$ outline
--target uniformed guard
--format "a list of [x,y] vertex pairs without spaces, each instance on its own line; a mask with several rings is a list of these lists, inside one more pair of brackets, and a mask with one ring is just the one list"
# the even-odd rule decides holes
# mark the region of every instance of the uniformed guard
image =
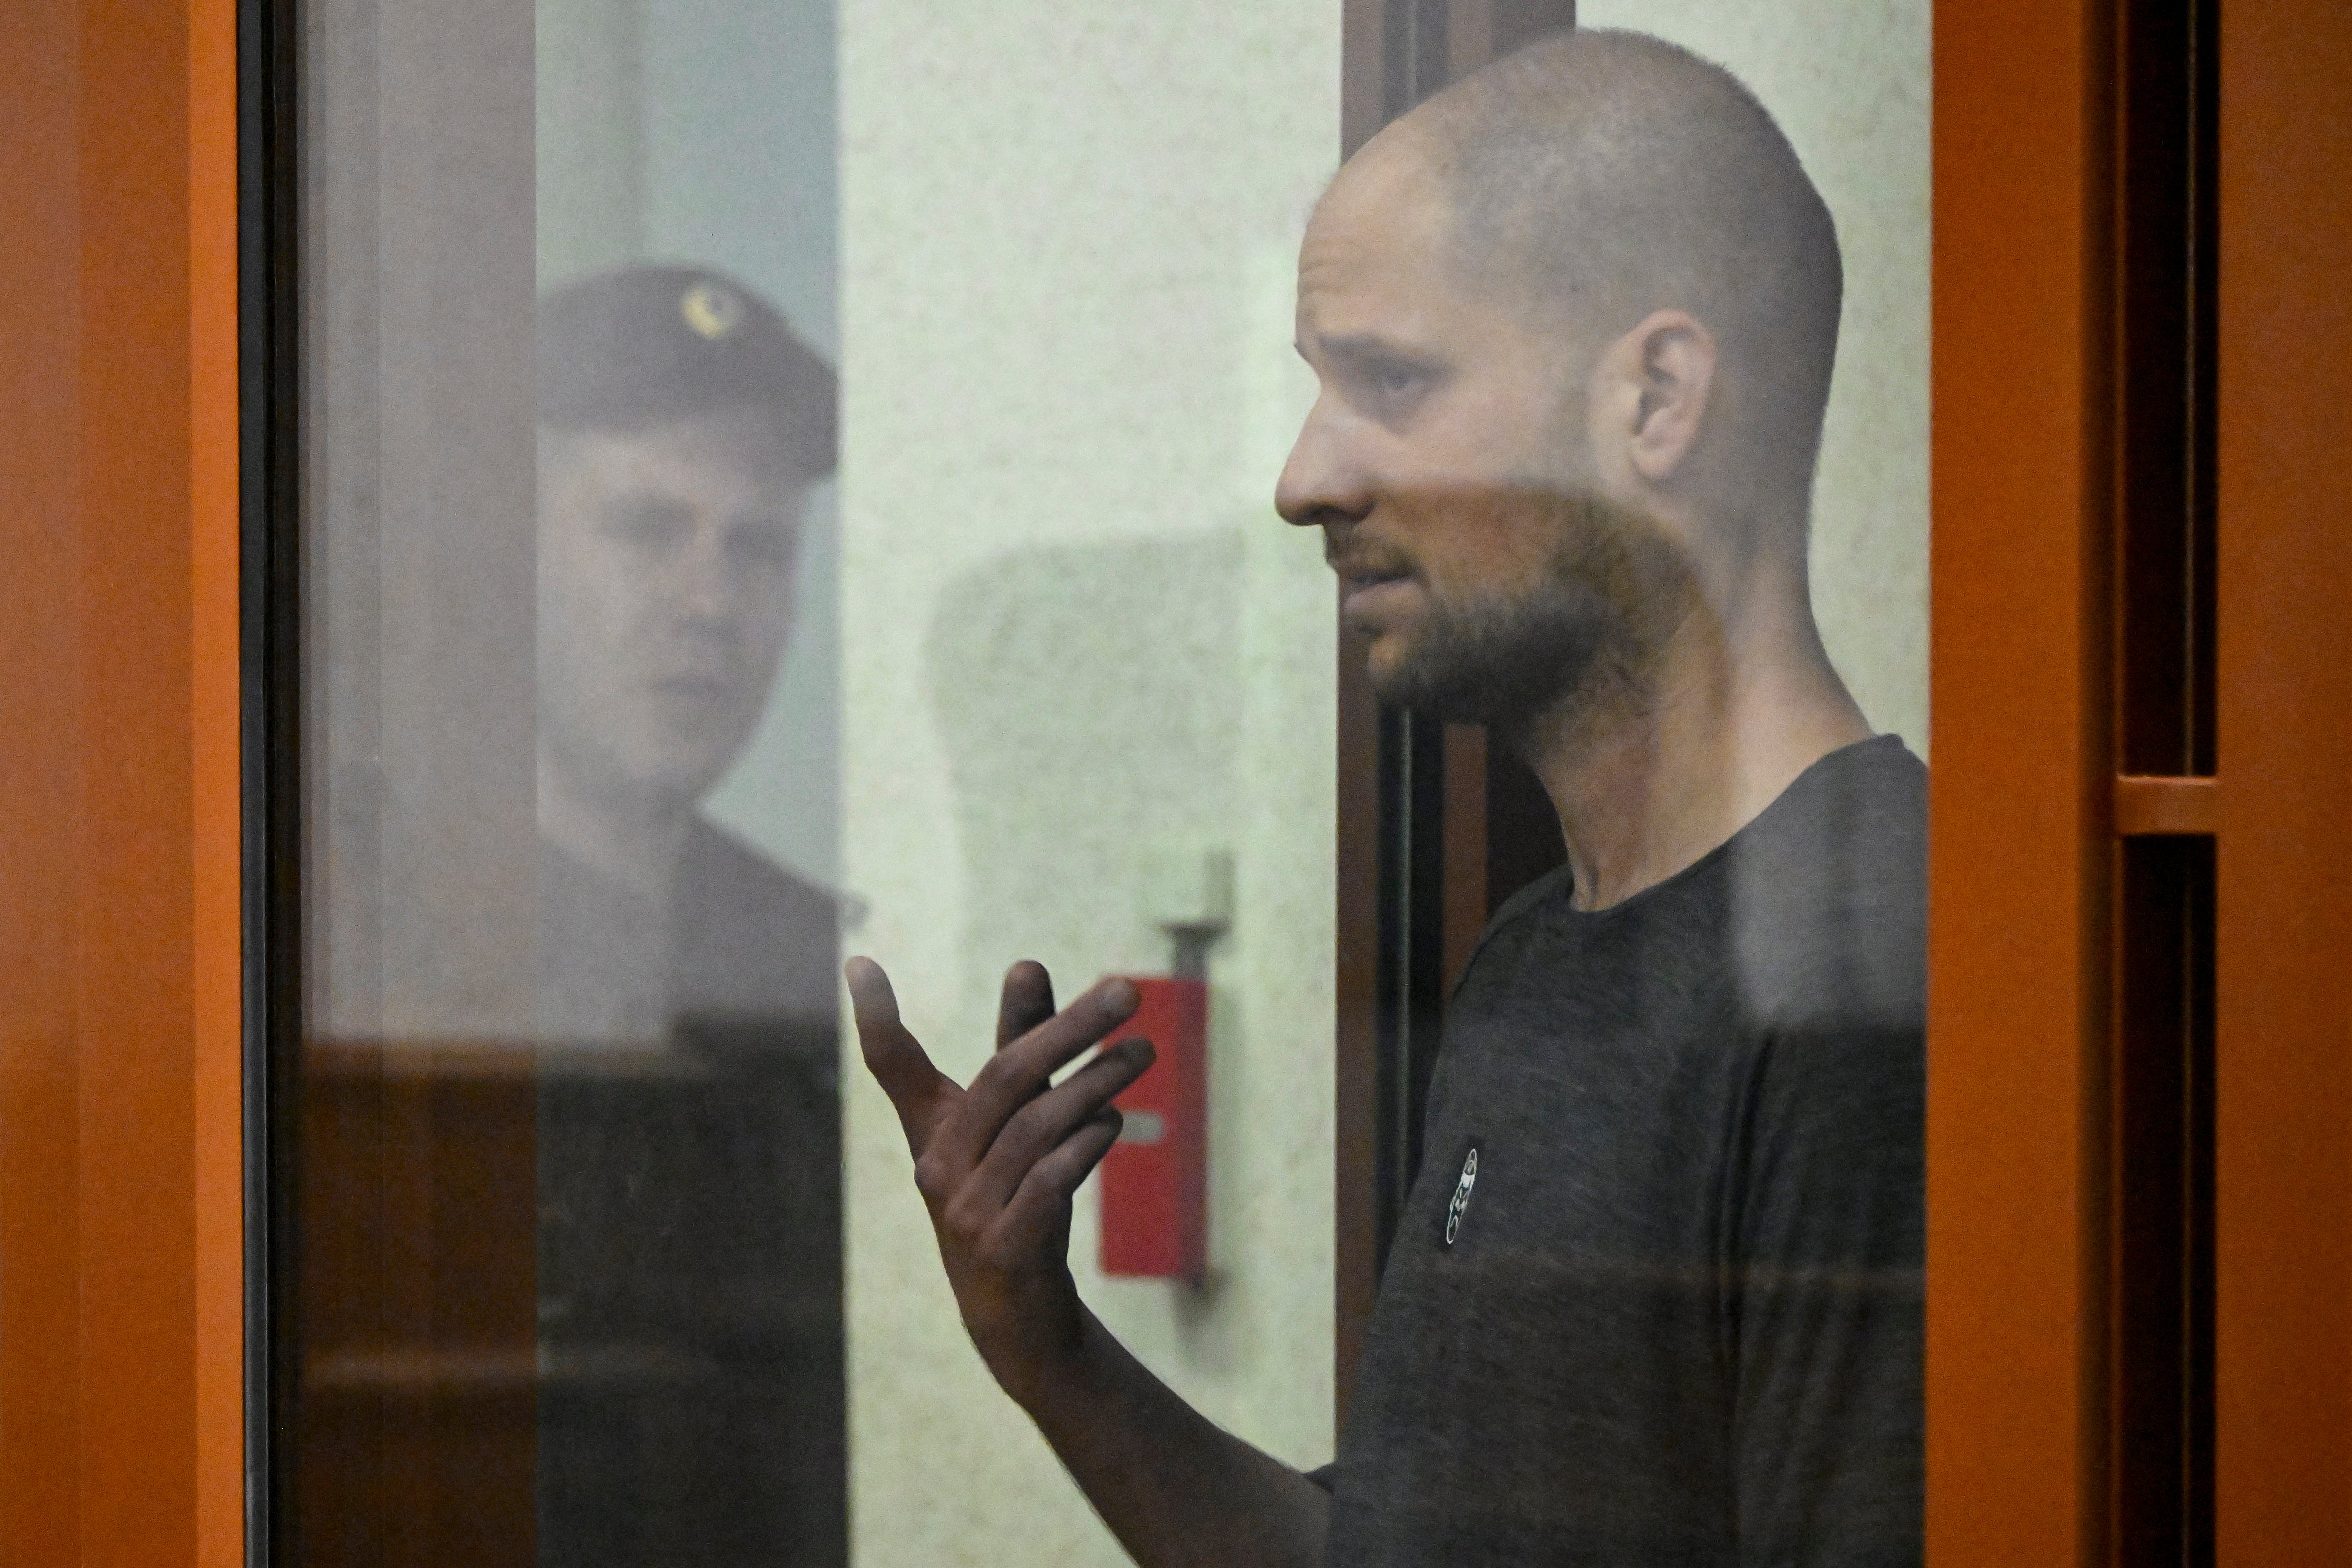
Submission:
[[550,1568],[632,1568],[657,1563],[839,1564],[846,1559],[835,899],[712,823],[701,805],[761,723],[792,628],[794,581],[807,496],[835,466],[835,376],[772,305],[708,267],[634,266],[554,289],[539,304],[538,737],[541,924],[540,1246],[539,1552]]

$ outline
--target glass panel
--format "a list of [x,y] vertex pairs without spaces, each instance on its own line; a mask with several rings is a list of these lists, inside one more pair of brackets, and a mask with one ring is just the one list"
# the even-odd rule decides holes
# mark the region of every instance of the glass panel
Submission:
[[[803,0],[318,0],[307,10],[304,246],[309,983],[301,1161],[295,1548],[306,1562],[913,1563],[1213,1559],[1371,1563],[1904,1560],[1917,1545],[1927,274],[1927,3],[1588,0],[1582,21],[1435,98],[1334,176],[1343,86],[1401,58],[1392,19],[1465,68],[1556,5],[1360,6],[1347,61],[1338,0],[1172,6]],[[1367,853],[1380,824],[1339,821],[1332,769],[1342,660],[1391,703],[1467,726],[1531,766],[1564,823],[1568,866],[1507,907],[1470,961],[1445,1022],[1423,1146],[1343,1431],[1334,1434],[1335,845]],[[845,952],[880,962],[855,975],[870,1075],[835,975]],[[1474,858],[1485,829],[1447,821],[1445,854]]]
[[[1329,580],[1310,541],[1274,519],[1271,485],[1312,387],[1289,350],[1291,280],[1299,225],[1338,155],[1340,8],[1326,0],[1201,6],[859,5],[843,13],[845,878],[871,911],[849,941],[887,966],[908,1022],[959,1082],[986,1061],[1006,964],[1041,959],[1068,999],[1103,973],[1173,974],[1192,963],[1164,924],[1200,915],[1203,881],[1227,881],[1225,928],[1200,934],[1208,982],[1206,1271],[1200,1281],[1105,1276],[1094,1192],[1082,1193],[1068,1253],[1084,1298],[1107,1326],[1202,1413],[1301,1466],[1331,1457],[1331,925],[1333,647]],[[894,1563],[1120,1562],[1102,1526],[969,1349],[908,1173],[907,1139],[880,1095],[848,1097],[853,1447],[860,1559]]]
[[1118,1559],[1118,1549],[967,1348],[888,1103],[854,1063],[835,1001],[843,931],[900,975],[903,1002],[960,1079],[983,1060],[1004,963],[1041,958],[1072,994],[1106,971],[1206,982],[1205,1038],[1159,1156],[1197,1145],[1189,1223],[1101,1235],[1094,1186],[1078,1196],[1072,1266],[1102,1320],[1211,1416],[1302,1467],[1331,1457],[1331,660],[1328,578],[1311,543],[1272,520],[1271,485],[1310,387],[1288,347],[1291,265],[1303,216],[1335,162],[1340,17],[1324,0],[1180,15],[1002,6],[947,20],[922,7],[637,0],[323,1],[307,9],[304,221],[309,982],[293,1533],[304,1560],[741,1563]]

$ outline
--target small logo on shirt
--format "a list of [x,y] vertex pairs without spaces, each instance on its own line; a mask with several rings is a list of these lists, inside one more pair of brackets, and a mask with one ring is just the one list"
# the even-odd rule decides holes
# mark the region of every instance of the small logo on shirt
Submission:
[[1476,1179],[1479,1162],[1478,1150],[1475,1145],[1468,1150],[1458,1183],[1448,1206],[1444,1228],[1444,1244],[1450,1247],[1454,1243]]

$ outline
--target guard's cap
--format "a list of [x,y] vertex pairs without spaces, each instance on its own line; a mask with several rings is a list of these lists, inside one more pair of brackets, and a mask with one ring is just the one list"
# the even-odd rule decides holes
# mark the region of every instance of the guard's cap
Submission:
[[555,288],[539,299],[536,324],[538,417],[542,423],[561,429],[639,431],[704,413],[740,409],[772,410],[781,434],[814,479],[834,472],[837,445],[836,377],[832,368],[796,336],[775,308],[723,273],[702,267],[641,265],[599,274]]

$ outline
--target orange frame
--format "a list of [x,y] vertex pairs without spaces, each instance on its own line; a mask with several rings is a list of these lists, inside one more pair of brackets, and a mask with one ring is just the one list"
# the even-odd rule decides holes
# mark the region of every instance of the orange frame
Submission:
[[[244,1559],[236,15],[233,0],[26,0],[0,16],[0,92],[16,116],[0,203],[0,494],[12,571],[0,575],[0,1538],[10,1563],[190,1563],[227,1568]],[[2115,829],[2108,670],[2105,0],[1978,0],[1937,13],[1928,1550],[1936,1567],[2089,1564],[2106,1555],[2101,1411],[2106,909]],[[2352,699],[2338,653],[2352,594],[2352,235],[2333,204],[2352,180],[2339,84],[2352,77],[2352,24],[2324,0],[2233,5],[2225,15],[2218,1463],[2223,1563],[2352,1562],[2352,1066],[2347,1066]]]
[[2111,870],[2120,834],[2212,833],[2219,864],[2215,1045],[2214,1560],[2229,1568],[2352,1561],[2352,1018],[2343,956],[2352,945],[2352,668],[2342,649],[2352,610],[2352,231],[2339,210],[2352,174],[2352,131],[2339,100],[2352,61],[2352,15],[2329,0],[2245,0],[2221,7],[2218,498],[2218,777],[2211,780],[2118,779],[2114,734],[2114,145],[2117,0],[1981,0],[1936,10],[1934,404],[1927,1423],[1928,1563],[1936,1568],[2021,1563],[2085,1568],[2116,1559],[2109,1410]]
[[1927,1409],[1928,1557],[1935,1568],[2023,1563],[2055,1568],[2102,1562],[2103,1516],[2093,1490],[2103,1434],[2086,1416],[2098,1399],[2099,1173],[2106,962],[2105,831],[2108,737],[2105,377],[2102,116],[2110,62],[2100,0],[1986,0],[1937,6],[1935,31],[1932,440]]
[[2242,0],[2221,11],[2219,499],[2220,749],[2216,1156],[2216,1556],[2221,1564],[2352,1563],[2352,664],[2345,647],[2352,600],[2352,236],[2342,203],[2352,183],[2352,121],[2341,97],[2352,72],[2352,13],[2332,0]]
[[10,678],[0,696],[7,807],[0,823],[0,1552],[10,1563],[237,1564],[245,1558],[242,1234],[236,17],[232,0],[30,0],[0,19],[0,77],[14,120],[0,202],[15,219],[0,251],[0,360],[11,415],[0,426],[9,571],[0,582]]

